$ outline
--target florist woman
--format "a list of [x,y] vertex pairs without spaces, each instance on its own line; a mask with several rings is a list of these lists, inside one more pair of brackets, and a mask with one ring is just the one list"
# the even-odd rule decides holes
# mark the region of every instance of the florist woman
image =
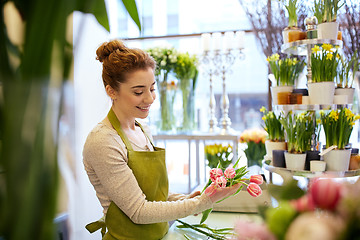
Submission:
[[[107,240],[134,239],[161,239],[168,231],[168,222],[179,218],[198,213],[210,208],[216,202],[235,193],[239,189],[240,183],[223,189],[217,189],[215,194],[211,194],[196,192],[190,195],[174,194],[168,193],[168,180],[165,162],[165,150],[154,146],[148,129],[134,119],[143,119],[148,116],[150,107],[155,99],[155,85],[154,72],[156,65],[153,59],[143,50],[127,48],[121,41],[114,40],[103,44],[96,50],[97,58],[103,65],[102,77],[106,93],[112,100],[112,105],[107,116],[88,135],[83,152],[83,162],[90,181],[94,187],[98,198],[103,208],[104,219],[87,225],[87,229],[92,232],[102,228],[103,238]],[[105,226],[108,230],[105,235]]]

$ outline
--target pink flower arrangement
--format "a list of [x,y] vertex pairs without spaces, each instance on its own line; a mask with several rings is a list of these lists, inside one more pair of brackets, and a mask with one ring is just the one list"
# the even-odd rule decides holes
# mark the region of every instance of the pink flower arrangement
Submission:
[[[235,169],[231,167],[227,167],[224,172],[219,168],[211,169],[210,172],[210,178],[211,182],[209,186],[208,184],[205,189],[205,193],[210,196],[211,196],[216,193],[216,189],[231,186],[237,183],[241,183],[245,185],[247,185],[247,190],[250,195],[254,197],[259,197],[257,196],[261,195],[262,191],[259,185],[263,183],[263,177],[260,175],[253,175],[248,179],[244,178],[240,178],[243,177],[237,178],[237,174]],[[249,180],[250,182],[249,184],[244,181]]]

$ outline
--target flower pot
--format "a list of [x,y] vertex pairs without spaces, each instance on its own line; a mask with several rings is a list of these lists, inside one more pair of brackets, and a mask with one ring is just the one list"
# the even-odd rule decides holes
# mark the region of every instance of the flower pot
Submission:
[[310,163],[310,171],[315,172],[322,172],[326,170],[326,162],[321,160],[312,160]]
[[286,152],[284,153],[285,157],[286,168],[290,170],[304,170],[306,157],[306,153],[299,154],[289,153],[290,152]]
[[286,150],[286,142],[275,142],[268,140],[266,142],[265,140],[265,145],[266,153],[265,158],[270,159],[272,159],[273,155],[273,150]]
[[354,95],[355,88],[336,88],[335,91],[335,96],[338,95],[346,95],[347,97],[347,102],[343,104],[351,104],[353,103]]
[[328,39],[337,40],[338,38],[339,23],[337,22],[324,22],[326,23],[322,23],[318,24],[317,28],[318,30],[318,38],[321,39]]
[[272,153],[272,165],[276,167],[286,168],[284,167],[286,167],[285,162],[285,158],[284,154],[285,150],[273,150]]
[[306,38],[306,33],[303,32],[300,28],[296,27],[286,27],[282,32],[283,38],[283,42],[286,43],[292,42],[304,39]]
[[333,104],[335,89],[335,83],[333,82],[316,82],[314,83],[308,83],[308,88],[310,100],[310,104],[322,104],[329,105]]
[[332,150],[328,153],[323,156],[327,166],[327,171],[346,171],[349,169],[349,165],[351,153],[351,149],[345,149],[343,150]]
[[320,151],[306,151],[306,152],[305,168],[304,169],[306,170],[310,170],[310,161],[316,160],[320,160],[320,156],[319,155]]
[[277,105],[279,104],[278,99],[278,93],[283,92],[290,93],[292,92],[294,87],[292,86],[274,86],[272,87],[271,88],[271,93],[273,105]]

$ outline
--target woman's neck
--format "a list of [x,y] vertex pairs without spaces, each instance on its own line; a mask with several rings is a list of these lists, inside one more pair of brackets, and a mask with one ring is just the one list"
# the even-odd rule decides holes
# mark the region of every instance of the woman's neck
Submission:
[[113,106],[112,109],[114,112],[116,116],[120,123],[122,129],[125,130],[135,130],[135,118],[130,118],[125,116],[121,111],[117,111]]

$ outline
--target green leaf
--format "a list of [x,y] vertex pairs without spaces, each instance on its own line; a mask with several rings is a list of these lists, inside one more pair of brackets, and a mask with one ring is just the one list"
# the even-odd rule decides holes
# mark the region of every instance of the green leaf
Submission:
[[287,181],[282,186],[271,184],[268,185],[268,189],[270,193],[275,199],[279,201],[282,200],[286,200],[297,199],[304,195],[305,193],[306,192],[297,186],[298,181],[294,179]]
[[201,225],[204,221],[205,222],[209,215],[212,211],[213,209],[212,208],[207,210],[206,210],[202,212],[202,217],[200,223]]
[[135,0],[122,0],[123,3],[130,16],[136,24],[138,26],[139,30],[140,32],[141,30],[141,25],[140,21],[136,4]]
[[103,0],[95,0],[94,4],[93,5],[92,12],[99,23],[100,24],[109,32],[110,32],[109,22],[108,19],[108,14],[107,16],[105,1]]

